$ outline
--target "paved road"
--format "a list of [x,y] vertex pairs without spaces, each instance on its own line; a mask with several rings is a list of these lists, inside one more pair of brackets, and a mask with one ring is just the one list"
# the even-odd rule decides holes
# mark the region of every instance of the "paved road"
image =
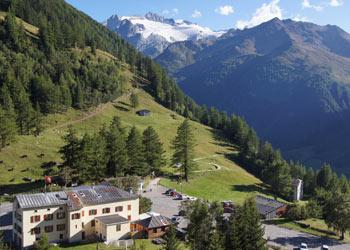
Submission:
[[[310,250],[315,250],[320,248],[322,244],[327,244],[331,250],[350,250],[350,244],[340,244],[339,242],[325,238],[323,238],[300,232],[283,228],[273,225],[265,225],[265,238],[269,240],[269,244],[281,247],[285,249],[297,249],[297,248],[301,242],[307,243]],[[147,192],[142,194],[143,196],[151,199],[153,203],[152,206],[152,211],[159,213],[170,218],[178,214],[179,208],[181,201],[174,199],[163,194],[166,190],[168,189],[158,184],[160,178],[155,178],[157,179],[152,180],[147,188]],[[180,227],[184,227],[187,223],[184,221],[180,221]]]
[[350,244],[340,244],[339,242],[325,238],[314,236],[309,234],[283,228],[273,225],[265,225],[265,238],[269,239],[269,243],[272,245],[285,247],[287,249],[297,249],[298,245],[303,242],[307,244],[310,250],[314,250],[318,249],[319,250],[322,244],[325,244],[329,246],[331,250],[350,250]]

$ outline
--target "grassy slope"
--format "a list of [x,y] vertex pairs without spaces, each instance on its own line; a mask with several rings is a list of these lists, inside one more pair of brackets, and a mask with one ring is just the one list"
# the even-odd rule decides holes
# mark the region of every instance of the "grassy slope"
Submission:
[[[28,35],[31,35],[35,37],[38,35],[39,35],[39,28],[28,23],[19,18],[16,18],[18,22],[20,22],[23,26],[26,32],[28,32]],[[6,12],[0,12],[0,21],[3,21],[5,18],[7,14]]]
[[[0,184],[12,188],[5,191],[15,190],[21,193],[34,185],[23,184],[23,177],[38,179],[43,177],[43,170],[40,166],[46,162],[53,161],[57,162],[61,161],[58,151],[63,143],[62,138],[69,125],[73,126],[80,134],[97,132],[105,124],[109,124],[114,116],[120,116],[125,127],[129,128],[134,125],[143,131],[148,126],[154,127],[161,137],[165,147],[168,166],[164,170],[175,171],[169,166],[172,152],[171,142],[175,135],[177,128],[184,118],[158,104],[150,95],[140,89],[133,89],[129,83],[128,92],[135,91],[139,94],[140,105],[138,109],[146,108],[152,111],[152,115],[148,117],[139,117],[129,105],[129,94],[124,95],[112,103],[103,104],[98,107],[87,111],[69,110],[63,114],[48,115],[44,122],[46,128],[40,136],[17,136],[17,141],[0,152],[0,158],[4,163],[0,165],[2,173],[0,177]],[[183,184],[183,192],[212,200],[230,199],[240,202],[252,192],[261,191],[260,186],[261,182],[224,156],[230,153],[235,149],[229,144],[219,139],[211,128],[192,122],[196,137],[196,143],[195,154],[197,158],[197,168],[189,184]],[[165,179],[161,182],[167,186],[180,189],[178,183]],[[130,83],[136,80],[128,70],[124,68],[125,74]],[[98,57],[107,56],[98,51]],[[220,165],[219,170],[215,169],[214,164]],[[44,153],[42,158],[37,156]],[[20,157],[27,154],[27,158]],[[203,172],[207,170],[214,170],[210,172]]]

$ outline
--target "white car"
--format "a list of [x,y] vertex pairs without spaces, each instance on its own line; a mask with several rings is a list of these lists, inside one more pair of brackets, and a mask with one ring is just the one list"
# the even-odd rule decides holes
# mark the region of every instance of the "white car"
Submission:
[[188,199],[188,200],[192,201],[196,201],[197,199],[198,198],[189,196]]
[[306,243],[301,243],[299,249],[302,250],[308,250],[308,247]]
[[330,248],[326,245],[322,245],[321,250],[329,250]]

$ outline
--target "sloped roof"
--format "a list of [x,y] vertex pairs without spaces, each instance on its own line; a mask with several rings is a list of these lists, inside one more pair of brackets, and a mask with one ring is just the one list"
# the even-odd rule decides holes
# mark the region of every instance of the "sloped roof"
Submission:
[[25,194],[21,194],[16,196],[18,202],[20,207],[23,208],[33,208],[42,207],[55,206],[64,205],[67,203],[68,199],[67,194],[64,192],[49,192],[47,193]]
[[120,201],[130,200],[137,199],[138,196],[125,191],[113,186],[99,185],[97,186],[83,186],[72,188],[71,190],[58,192],[39,193],[33,194],[24,194],[16,196],[19,204],[21,208],[37,208],[49,206],[66,205],[72,210],[76,210],[86,206],[110,203]]
[[172,223],[170,219],[164,216],[160,215],[149,214],[149,216],[139,216],[143,218],[137,223],[140,224],[146,228],[157,228],[171,225]]
[[286,205],[286,204],[277,201],[273,199],[272,199],[262,196],[257,195],[255,199],[257,208],[260,214],[266,215],[267,214],[272,212],[277,209]]

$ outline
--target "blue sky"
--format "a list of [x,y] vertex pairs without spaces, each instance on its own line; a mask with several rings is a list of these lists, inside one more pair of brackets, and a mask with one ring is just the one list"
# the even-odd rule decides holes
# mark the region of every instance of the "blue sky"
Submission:
[[170,18],[188,20],[210,28],[214,30],[218,30],[232,28],[238,28],[251,27],[275,17],[283,18],[284,19],[289,18],[300,21],[308,21],[323,25],[328,24],[338,25],[350,33],[350,0],[65,0],[78,9],[86,13],[97,21],[101,22],[107,19],[110,15],[116,14],[121,16],[126,15],[143,15],[149,11],[151,11]]

